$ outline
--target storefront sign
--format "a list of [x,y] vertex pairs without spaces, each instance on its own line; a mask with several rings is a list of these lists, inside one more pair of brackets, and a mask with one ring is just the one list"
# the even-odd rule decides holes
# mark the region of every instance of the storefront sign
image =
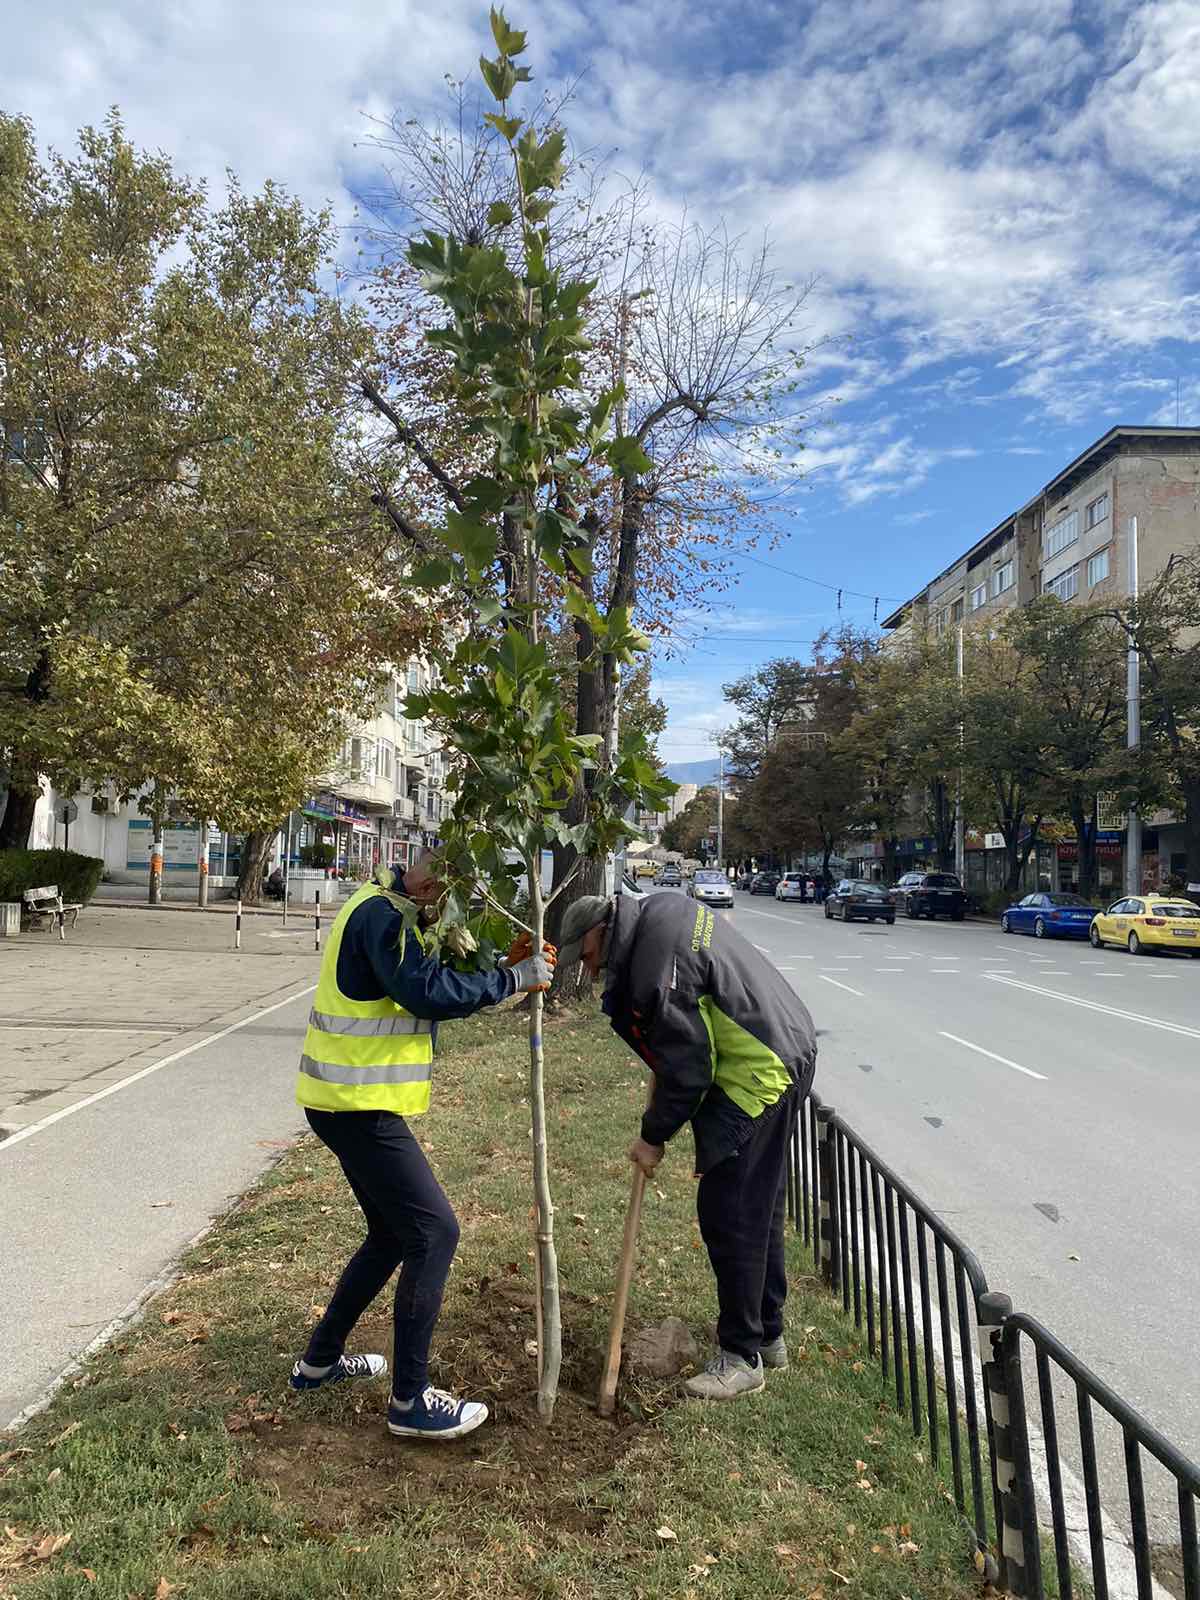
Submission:
[[989,832],[984,835],[984,848],[988,850],[1000,850],[1005,848],[1005,842],[1003,833],[995,832]]
[[[195,828],[165,828],[163,836],[163,858],[164,870],[197,867],[199,860],[199,830]],[[153,833],[150,819],[130,819],[128,825],[127,868],[149,867]]]

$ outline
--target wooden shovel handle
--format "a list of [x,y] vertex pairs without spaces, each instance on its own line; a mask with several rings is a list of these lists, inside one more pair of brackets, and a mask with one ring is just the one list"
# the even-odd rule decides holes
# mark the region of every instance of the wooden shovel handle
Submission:
[[640,1216],[646,1178],[641,1168],[635,1166],[625,1221],[621,1254],[617,1270],[608,1351],[599,1392],[598,1409],[600,1416],[610,1416],[615,1408],[615,1398],[620,1364],[623,1332],[640,1222]]

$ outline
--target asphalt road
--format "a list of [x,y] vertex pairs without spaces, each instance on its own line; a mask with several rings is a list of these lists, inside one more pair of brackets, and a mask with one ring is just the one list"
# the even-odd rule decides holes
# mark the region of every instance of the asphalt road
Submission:
[[294,1099],[295,1060],[311,995],[307,992],[263,1015],[250,1006],[212,1023],[214,1035],[241,1017],[252,1021],[21,1140],[0,1143],[0,1191],[4,1198],[3,1262],[0,1268],[0,1320],[5,1328],[6,1360],[0,1373],[0,1427],[10,1425],[81,1351],[127,1309],[216,1214],[221,1214],[305,1124]]
[[[1194,1354],[1200,1292],[1194,1267],[1200,1223],[1200,961],[1179,956],[1134,957],[1117,950],[1093,951],[1087,942],[1002,935],[996,925],[898,920],[896,925],[828,922],[821,908],[738,894],[729,917],[788,976],[823,1031],[815,1088],[979,1254],[991,1286],[1037,1317],[1193,1459],[1200,1457],[1200,1384]],[[1124,1489],[1118,1438],[1100,1439],[1110,1485]],[[1151,1502],[1164,1507],[1164,1487],[1150,1474]]]

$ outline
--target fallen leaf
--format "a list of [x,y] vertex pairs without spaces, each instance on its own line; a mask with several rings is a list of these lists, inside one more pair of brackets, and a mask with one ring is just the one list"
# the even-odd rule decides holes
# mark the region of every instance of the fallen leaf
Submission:
[[532,1358],[536,1359],[538,1352],[538,1344],[536,1338],[530,1338],[525,1341],[524,1348],[526,1356]]
[[668,1541],[677,1541],[677,1536],[675,1532],[668,1527],[662,1526],[655,1530],[657,1537],[665,1542]]
[[904,1554],[915,1554],[919,1552],[920,1546],[910,1539],[901,1542],[898,1547],[900,1552]]
[[46,1482],[48,1484],[55,1482],[62,1477],[62,1467],[56,1467],[47,1475]]
[[97,1581],[97,1575],[94,1569],[87,1567],[82,1567],[81,1573],[87,1581],[93,1583]]
[[856,1487],[867,1493],[873,1492],[873,1487],[869,1480],[864,1477],[856,1481]]
[[160,1576],[159,1580],[154,1593],[154,1600],[168,1600],[169,1595],[175,1590],[176,1586],[168,1581],[164,1576]]
[[848,1586],[851,1580],[836,1569],[827,1566],[826,1570],[843,1584]]
[[35,1548],[34,1554],[37,1560],[47,1561],[64,1549],[71,1539],[72,1535],[68,1533],[57,1535],[46,1535]]
[[178,1310],[171,1310],[161,1314],[161,1320],[164,1325],[171,1326],[177,1325],[183,1321],[183,1313]]
[[228,1432],[233,1433],[247,1430],[251,1426],[249,1418],[243,1414],[231,1413],[225,1419],[225,1425]]
[[867,1463],[862,1460],[856,1460],[855,1465],[856,1474],[861,1477],[867,1472]]
[[150,1208],[171,1208],[175,1203],[171,1200],[160,1200],[162,1201],[150,1202]]
[[73,1435],[81,1429],[82,1425],[81,1421],[75,1421],[69,1425],[50,1441],[51,1446],[57,1445]]
[[845,1526],[845,1530],[848,1536],[854,1537],[857,1531],[855,1523],[847,1523]]
[[577,1214],[573,1214],[572,1219],[576,1225],[581,1225],[587,1222],[586,1214],[578,1213]]
[[33,1449],[26,1447],[16,1447],[0,1453],[0,1464],[6,1463],[20,1456],[34,1454]]

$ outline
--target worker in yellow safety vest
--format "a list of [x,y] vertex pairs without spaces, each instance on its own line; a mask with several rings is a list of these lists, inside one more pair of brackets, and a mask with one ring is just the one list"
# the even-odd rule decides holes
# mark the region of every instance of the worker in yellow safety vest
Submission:
[[516,994],[548,989],[556,954],[551,946],[534,956],[527,934],[516,941],[495,971],[461,974],[426,952],[414,910],[431,907],[445,891],[429,854],[401,876],[384,867],[353,896],[336,917],[326,947],[300,1063],[296,1095],[313,1130],[337,1158],[367,1222],[366,1239],[347,1265],[291,1376],[291,1387],[304,1391],[351,1378],[383,1377],[389,1367],[383,1355],[343,1353],[350,1331],[396,1270],[392,1383],[387,1426],[394,1435],[446,1441],[470,1432],[488,1418],[485,1404],[457,1398],[428,1384],[429,1347],[459,1235],[458,1221],[406,1120],[429,1107],[437,1023],[467,1016]]

